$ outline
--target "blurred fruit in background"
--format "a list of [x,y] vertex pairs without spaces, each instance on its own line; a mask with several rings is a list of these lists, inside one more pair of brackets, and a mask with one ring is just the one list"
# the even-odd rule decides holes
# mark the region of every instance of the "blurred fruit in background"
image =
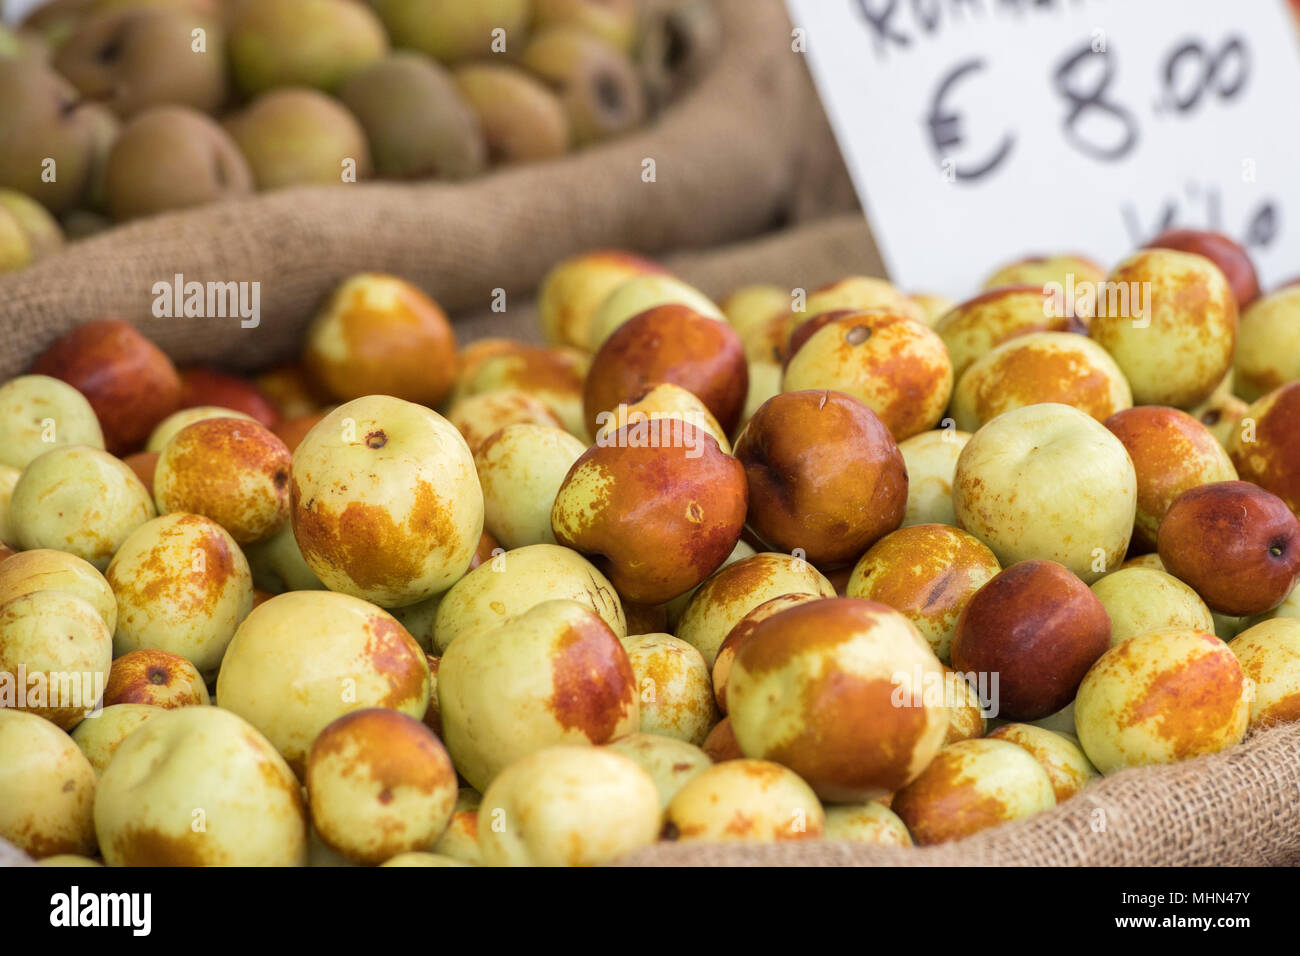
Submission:
[[[87,0],[46,0],[0,31],[0,198],[0,272],[21,269],[70,240],[92,235],[123,221],[279,187],[357,182],[368,178],[464,180],[497,166],[552,158],[633,131],[682,91],[711,63],[721,38],[712,0]],[[56,221],[16,206],[12,192],[37,201]]]

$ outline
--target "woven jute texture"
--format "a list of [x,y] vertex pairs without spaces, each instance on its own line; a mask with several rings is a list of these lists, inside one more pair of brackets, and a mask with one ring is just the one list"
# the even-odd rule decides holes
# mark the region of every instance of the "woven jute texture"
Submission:
[[1053,810],[949,844],[922,848],[902,848],[812,841],[750,846],[715,844],[660,844],[622,860],[622,865],[655,866],[1201,866],[1300,865],[1300,723],[1260,732],[1230,751],[1174,765],[1128,770],[1100,781]]
[[[17,374],[56,336],[89,318],[119,317],[133,322],[177,359],[252,369],[292,353],[304,324],[325,295],[346,275],[367,270],[394,273],[418,283],[450,312],[488,308],[497,288],[523,301],[549,267],[565,255],[600,247],[630,248],[652,253],[707,247],[759,234],[779,224],[853,206],[851,189],[801,55],[791,50],[791,25],[780,0],[717,0],[724,40],[716,64],[650,128],[556,161],[506,169],[470,183],[360,184],[286,190],[140,221],[88,239],[20,273],[0,278],[0,379]],[[242,330],[238,319],[153,317],[154,287],[180,274],[188,282],[260,282],[262,327]],[[642,179],[648,159],[654,162],[654,182]]]

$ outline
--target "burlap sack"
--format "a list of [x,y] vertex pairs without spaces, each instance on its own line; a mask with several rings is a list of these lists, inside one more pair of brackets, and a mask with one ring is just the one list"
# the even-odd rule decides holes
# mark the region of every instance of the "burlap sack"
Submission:
[[[508,169],[466,184],[364,184],[288,190],[141,221],[86,240],[18,274],[0,277],[0,378],[19,373],[52,338],[79,322],[106,315],[129,319],[182,362],[204,361],[251,369],[292,353],[303,324],[326,293],[346,275],[366,269],[409,277],[451,311],[487,308],[497,288],[522,301],[552,264],[565,255],[596,247],[624,247],[652,253],[714,245],[762,232],[790,218],[853,205],[852,192],[801,56],[791,50],[790,24],[780,0],[718,0],[724,43],[716,66],[648,129],[556,161]],[[262,328],[247,331],[227,318],[160,319],[152,317],[153,286],[178,274],[194,282],[261,282]],[[655,182],[643,182],[644,161],[655,163]]]

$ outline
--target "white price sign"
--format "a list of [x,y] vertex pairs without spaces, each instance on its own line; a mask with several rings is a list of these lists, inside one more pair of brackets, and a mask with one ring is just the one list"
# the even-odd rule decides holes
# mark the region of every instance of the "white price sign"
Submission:
[[1247,245],[1266,289],[1300,273],[1300,31],[1285,0],[865,0],[787,0],[795,29],[794,49],[803,48],[890,274],[904,289],[967,297],[996,265],[1021,256],[1077,252],[1110,264],[1169,227],[1218,230]]

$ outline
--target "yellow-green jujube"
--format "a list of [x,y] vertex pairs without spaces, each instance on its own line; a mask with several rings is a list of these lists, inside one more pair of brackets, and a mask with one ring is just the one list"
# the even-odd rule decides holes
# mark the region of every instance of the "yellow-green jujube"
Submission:
[[244,719],[220,707],[187,707],[169,711],[150,720],[123,741],[100,779],[94,806],[95,829],[104,858],[110,866],[296,866],[306,862],[308,820],[297,779],[269,741]]
[[603,747],[559,746],[539,750],[508,765],[485,792],[479,811],[481,822],[479,842],[485,864],[495,866],[587,866],[604,864],[656,841],[661,823],[658,792],[649,775],[631,759]]

